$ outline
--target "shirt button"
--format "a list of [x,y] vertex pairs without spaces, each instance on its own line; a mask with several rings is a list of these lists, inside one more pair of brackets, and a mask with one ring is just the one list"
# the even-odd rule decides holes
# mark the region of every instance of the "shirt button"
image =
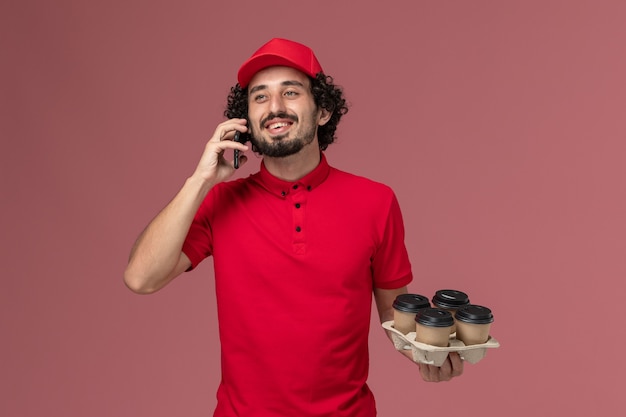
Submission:
[[295,207],[299,209],[301,207],[300,203],[296,203],[295,206]]
[[301,227],[299,226],[297,226],[295,230],[297,231],[295,232],[301,232]]
[[286,192],[284,191],[282,191],[281,194],[281,196],[284,196],[282,197],[286,196]]
[[309,185],[308,187],[307,185],[307,190],[310,191],[311,191],[312,187]]
[[292,188],[293,188],[295,191],[298,187],[297,183],[295,186],[294,184]]

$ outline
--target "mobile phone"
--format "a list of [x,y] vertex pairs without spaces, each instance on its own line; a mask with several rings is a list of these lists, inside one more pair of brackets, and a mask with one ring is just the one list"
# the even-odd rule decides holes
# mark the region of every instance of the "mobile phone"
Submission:
[[[233,140],[240,143],[245,144],[249,139],[249,135],[250,134],[237,131],[236,130],[235,135]],[[237,169],[239,168],[239,150],[235,148],[234,153],[234,168]]]

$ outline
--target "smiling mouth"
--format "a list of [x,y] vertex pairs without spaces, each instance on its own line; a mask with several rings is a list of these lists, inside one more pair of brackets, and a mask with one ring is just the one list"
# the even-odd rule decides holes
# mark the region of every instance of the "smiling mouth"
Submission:
[[279,135],[283,134],[293,125],[293,121],[287,121],[281,120],[283,121],[272,121],[266,124],[265,123],[265,128],[270,134],[275,135]]
[[283,127],[289,126],[291,125],[290,123],[280,122],[278,123],[273,123],[268,125],[267,128],[268,129],[277,129]]

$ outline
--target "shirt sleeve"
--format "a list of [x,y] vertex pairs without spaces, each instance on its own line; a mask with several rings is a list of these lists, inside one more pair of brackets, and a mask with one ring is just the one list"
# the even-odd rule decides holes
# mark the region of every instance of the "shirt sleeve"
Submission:
[[382,289],[394,289],[403,287],[410,283],[413,278],[411,266],[405,244],[405,233],[403,220],[401,210],[395,194],[391,191],[391,197],[387,213],[383,218],[381,239],[374,256],[372,260],[372,271],[374,287]]
[[194,269],[201,261],[212,254],[212,233],[209,218],[209,213],[210,201],[213,193],[209,193],[203,202],[195,215],[183,245],[182,250],[191,262],[190,270]]

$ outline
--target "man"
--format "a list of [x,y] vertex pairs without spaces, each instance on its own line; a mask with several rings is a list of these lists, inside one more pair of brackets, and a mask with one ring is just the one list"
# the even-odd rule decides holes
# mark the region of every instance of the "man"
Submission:
[[[228,97],[227,120],[217,126],[195,170],[178,193],[141,234],[132,250],[124,281],[134,292],[149,293],[157,291],[183,272],[196,266],[203,258],[213,255],[222,353],[222,373],[215,416],[376,416],[375,400],[366,383],[368,371],[368,336],[372,295],[382,322],[393,318],[392,303],[397,295],[406,292],[413,275],[404,243],[404,227],[398,202],[390,187],[329,167],[323,151],[334,139],[335,128],[347,109],[342,91],[324,72],[312,50],[301,44],[283,39],[273,39],[253,54],[239,69],[238,82]],[[263,155],[260,171],[244,179],[226,181],[235,171],[233,162],[225,159],[225,150],[248,151],[248,146],[233,140],[236,131],[249,136],[253,151]],[[428,381],[447,380],[462,373],[462,363],[458,355],[452,355],[442,367],[419,365],[422,378]],[[246,155],[240,154],[240,163],[246,163]]]

